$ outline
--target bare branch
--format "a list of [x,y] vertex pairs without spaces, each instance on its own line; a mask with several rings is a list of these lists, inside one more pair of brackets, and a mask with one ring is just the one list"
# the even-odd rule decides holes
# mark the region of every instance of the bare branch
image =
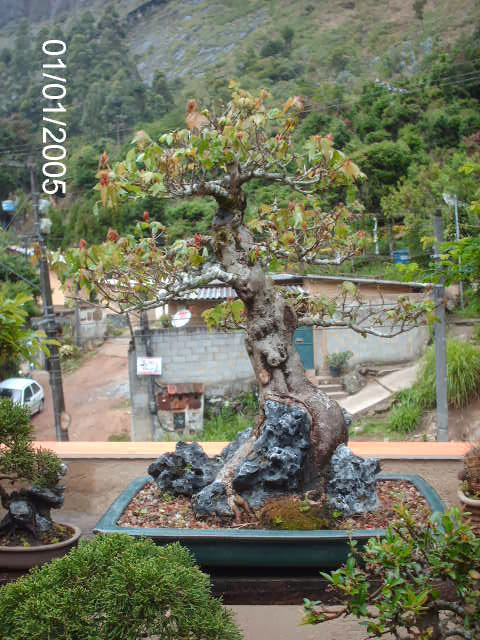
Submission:
[[240,185],[245,183],[253,179],[261,179],[267,182],[273,182],[287,185],[294,190],[305,195],[306,194],[312,193],[312,189],[309,188],[319,183],[323,177],[321,174],[311,178],[307,177],[306,173],[300,177],[296,177],[288,176],[287,174],[278,172],[269,172],[263,169],[253,169],[253,170],[240,176],[238,181]]
[[173,299],[182,293],[207,285],[212,281],[216,279],[229,284],[234,284],[237,278],[234,274],[229,273],[223,270],[220,265],[211,265],[201,271],[198,275],[184,274],[178,274],[181,280],[175,284],[165,283],[165,288],[156,295],[155,299],[143,304],[134,306],[124,309],[124,312],[128,313],[138,309],[141,305],[142,310],[147,310],[161,305]]
[[321,316],[304,316],[298,320],[298,326],[317,326],[325,328],[348,328],[363,335],[367,334],[383,338],[392,338],[418,327],[418,324],[408,324],[401,323],[399,327],[393,328],[387,333],[377,330],[373,328],[352,322],[347,319],[337,320],[329,320]]

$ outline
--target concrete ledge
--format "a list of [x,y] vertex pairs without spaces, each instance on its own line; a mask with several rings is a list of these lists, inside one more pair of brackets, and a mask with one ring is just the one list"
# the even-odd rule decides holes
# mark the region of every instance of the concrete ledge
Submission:
[[[176,442],[66,442],[47,441],[36,442],[34,446],[51,449],[63,459],[93,459],[153,459],[165,453],[174,451]],[[390,442],[378,441],[358,442],[353,440],[348,443],[353,452],[363,457],[376,457],[386,460],[460,460],[472,446],[467,442]],[[228,443],[224,442],[199,442],[209,456],[217,456]]]

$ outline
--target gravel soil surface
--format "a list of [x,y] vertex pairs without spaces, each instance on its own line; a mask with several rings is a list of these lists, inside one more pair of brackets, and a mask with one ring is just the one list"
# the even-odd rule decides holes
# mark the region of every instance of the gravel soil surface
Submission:
[[[190,499],[185,497],[175,497],[161,492],[155,483],[151,482],[141,489],[132,500],[118,521],[118,525],[124,527],[153,528],[181,528],[198,529],[221,528],[259,528],[256,514],[244,515],[241,523],[229,523],[216,518],[211,518],[200,520],[196,518],[191,507]],[[430,513],[427,501],[411,482],[394,480],[380,480],[377,485],[377,493],[379,501],[379,507],[376,511],[348,518],[337,519],[333,528],[340,529],[370,529],[385,528],[395,516],[395,507],[399,504],[405,504],[417,522],[427,520]]]

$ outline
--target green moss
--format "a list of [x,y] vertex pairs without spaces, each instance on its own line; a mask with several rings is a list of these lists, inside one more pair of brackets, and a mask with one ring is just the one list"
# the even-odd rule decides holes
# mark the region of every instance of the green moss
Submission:
[[267,502],[260,513],[260,522],[263,527],[267,529],[298,530],[311,530],[330,529],[335,527],[335,520],[333,512],[326,504],[316,505],[312,505],[307,502],[296,497],[285,497]]

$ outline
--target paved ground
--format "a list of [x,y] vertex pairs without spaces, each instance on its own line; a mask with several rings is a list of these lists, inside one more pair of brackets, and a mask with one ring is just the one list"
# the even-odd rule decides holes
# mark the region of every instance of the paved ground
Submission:
[[[105,441],[111,434],[130,433],[129,391],[128,378],[128,338],[116,338],[106,342],[75,371],[64,376],[64,390],[66,410],[71,418],[69,436],[71,440],[84,441]],[[45,410],[33,417],[36,440],[55,440],[55,434],[52,402],[47,372],[35,372],[34,376],[44,387],[46,394]]]
[[416,364],[391,373],[375,380],[370,381],[360,392],[343,399],[339,400],[339,404],[343,407],[354,417],[358,416],[386,401],[395,393],[401,390],[412,386],[415,381],[418,371],[418,365]]
[[[344,618],[314,626],[300,626],[302,615],[302,606],[281,605],[263,606],[237,605],[230,607],[235,613],[237,621],[244,634],[244,640],[362,640],[368,636],[365,630],[356,619]],[[391,636],[384,636],[385,640],[389,640]]]

